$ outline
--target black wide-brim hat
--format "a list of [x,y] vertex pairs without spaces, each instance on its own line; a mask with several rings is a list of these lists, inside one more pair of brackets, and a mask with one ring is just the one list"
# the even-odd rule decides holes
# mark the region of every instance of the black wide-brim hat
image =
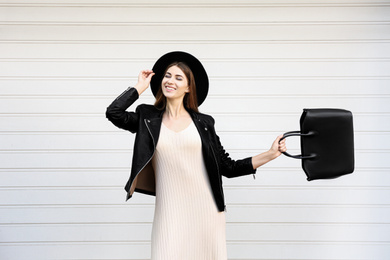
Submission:
[[175,62],[182,62],[189,66],[194,76],[196,86],[197,100],[199,106],[203,103],[207,96],[209,87],[209,83],[208,76],[202,64],[197,58],[190,54],[185,52],[179,51],[173,51],[175,52],[170,52],[164,55],[157,60],[152,69],[155,74],[152,78],[150,83],[152,92],[155,97],[159,89],[166,70],[169,65]]

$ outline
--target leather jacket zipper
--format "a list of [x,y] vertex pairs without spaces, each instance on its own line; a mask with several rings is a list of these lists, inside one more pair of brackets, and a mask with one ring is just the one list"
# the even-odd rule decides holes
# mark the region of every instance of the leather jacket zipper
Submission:
[[131,187],[134,183],[134,181],[137,177],[140,172],[146,167],[153,157],[155,153],[156,148],[156,144],[152,134],[146,121],[150,122],[150,120],[146,119],[144,119],[145,124],[152,139],[154,147],[153,153],[152,155],[139,171],[137,173],[134,178],[133,182],[130,187],[129,192],[131,191]]
[[129,87],[118,96],[115,100],[118,100],[120,98],[132,88],[131,86]]

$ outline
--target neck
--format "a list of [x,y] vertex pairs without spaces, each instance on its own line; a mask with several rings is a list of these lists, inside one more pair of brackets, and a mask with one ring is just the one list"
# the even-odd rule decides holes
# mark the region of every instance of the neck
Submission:
[[167,102],[165,112],[169,118],[178,118],[188,113],[185,108],[183,102],[183,100],[171,100],[167,99]]

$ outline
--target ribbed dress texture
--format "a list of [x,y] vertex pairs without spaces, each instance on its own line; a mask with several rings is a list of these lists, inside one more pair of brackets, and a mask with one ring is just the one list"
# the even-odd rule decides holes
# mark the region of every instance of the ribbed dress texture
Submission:
[[187,128],[179,132],[172,131],[162,124],[158,142],[152,162],[156,177],[156,197],[155,212],[152,231],[152,260],[227,260],[227,254],[226,249],[225,216],[224,212],[219,212],[214,201],[203,158],[201,140],[193,121]]

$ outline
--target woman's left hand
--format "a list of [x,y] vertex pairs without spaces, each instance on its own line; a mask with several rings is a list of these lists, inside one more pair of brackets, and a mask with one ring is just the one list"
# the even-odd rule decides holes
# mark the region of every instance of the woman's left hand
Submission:
[[273,156],[276,158],[282,154],[282,153],[287,151],[286,144],[286,139],[281,140],[283,136],[283,135],[284,134],[280,135],[276,138],[271,147],[270,152],[275,155]]

